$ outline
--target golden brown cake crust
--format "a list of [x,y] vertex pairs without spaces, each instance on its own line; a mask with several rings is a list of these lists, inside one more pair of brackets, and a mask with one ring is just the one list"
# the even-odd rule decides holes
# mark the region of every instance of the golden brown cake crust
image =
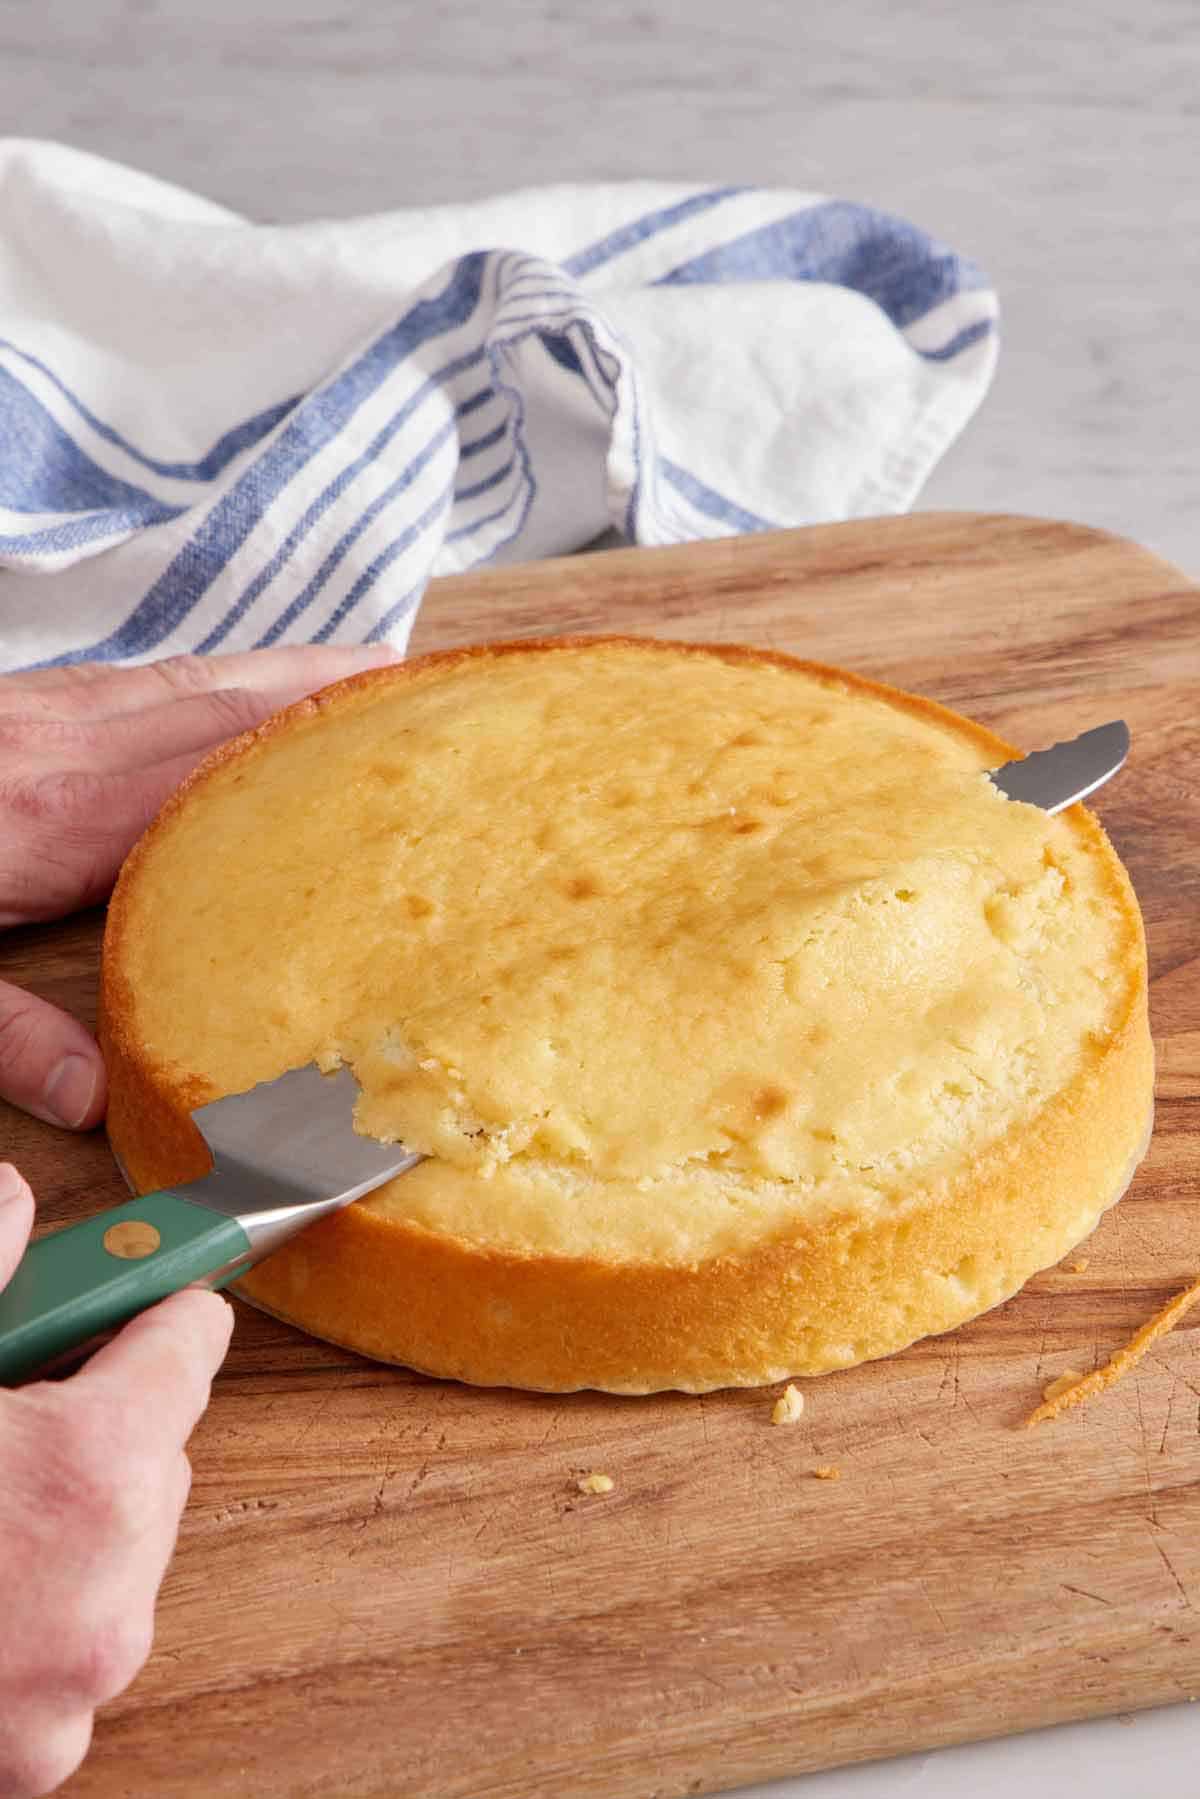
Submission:
[[[1120,920],[1127,1003],[1104,1039],[1034,1118],[992,1144],[966,1175],[931,1190],[915,1187],[901,1210],[800,1222],[744,1253],[718,1255],[690,1266],[493,1250],[353,1206],[306,1231],[249,1274],[240,1287],[256,1304],[321,1336],[371,1356],[474,1382],[567,1391],[584,1385],[628,1392],[765,1383],[890,1353],[921,1336],[945,1330],[999,1302],[1081,1240],[1125,1186],[1146,1142],[1153,1078],[1142,921],[1127,876],[1093,815],[1076,806],[1069,815],[1073,830],[1102,868],[1105,893]],[[207,1169],[208,1155],[188,1111],[209,1096],[202,1083],[163,1079],[139,1044],[126,965],[133,897],[148,853],[169,822],[219,769],[302,718],[336,711],[344,696],[376,683],[403,683],[421,671],[487,658],[623,644],[672,656],[715,656],[738,663],[771,663],[879,697],[975,744],[993,765],[1017,753],[992,732],[928,701],[838,670],[743,646],[690,645],[650,639],[587,637],[472,646],[364,673],[288,709],[214,753],[170,800],[125,864],[110,908],[103,961],[100,1034],[110,1081],[108,1128],[114,1151],[139,1192],[196,1178]]]

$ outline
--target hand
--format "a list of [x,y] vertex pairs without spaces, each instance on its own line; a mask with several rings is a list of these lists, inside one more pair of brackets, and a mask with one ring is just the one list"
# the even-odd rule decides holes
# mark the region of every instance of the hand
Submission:
[[[260,722],[282,706],[344,676],[395,658],[388,646],[340,647],[299,646],[217,657],[182,656],[130,669],[93,665],[0,677],[0,926],[55,918],[107,897],[124,856],[171,792],[212,746]],[[0,1095],[50,1123],[89,1129],[103,1117],[106,1099],[105,1073],[94,1041],[81,1024],[39,999],[0,981]]]
[[[89,1747],[94,1709],[127,1687],[149,1655],[156,1595],[173,1550],[192,1475],[184,1446],[207,1401],[211,1379],[225,1355],[232,1325],[232,1309],[217,1295],[187,1289],[139,1316],[70,1379],[0,1394],[0,1799],[29,1799],[50,1792],[76,1769]],[[33,1218],[33,1195],[11,1164],[0,1164],[0,1289],[7,1282],[23,1251]]]

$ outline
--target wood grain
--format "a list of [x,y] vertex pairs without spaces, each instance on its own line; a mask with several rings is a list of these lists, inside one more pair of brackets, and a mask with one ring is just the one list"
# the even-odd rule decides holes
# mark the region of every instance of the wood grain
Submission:
[[[963,708],[1032,748],[1120,712],[1132,724],[1134,756],[1099,808],[1131,870],[1148,920],[1161,1077],[1155,1142],[1130,1194],[1091,1240],[1085,1273],[1049,1272],[984,1320],[887,1361],[809,1382],[800,1426],[771,1427],[771,1393],[625,1400],[474,1391],[367,1364],[240,1307],[235,1345],[193,1444],[196,1486],[161,1602],[155,1656],[131,1691],[101,1714],[92,1756],[67,1790],[76,1795],[367,1795],[399,1799],[655,1799],[1200,1693],[1200,1323],[1190,1318],[1107,1398],[1035,1433],[1017,1428],[1046,1381],[1067,1366],[1088,1370],[1200,1267],[1200,661],[1196,589],[1146,552],[1083,528],[1024,519],[922,515],[671,550],[615,553],[443,582],[429,593],[414,647],[570,629],[748,640],[850,665]],[[0,1141],[31,1175],[51,1222],[124,1197],[101,1136],[73,1140],[6,1112]],[[3,972],[91,1018],[99,917],[8,935]],[[574,1481],[591,1469],[614,1476],[611,1496],[584,1498]]]

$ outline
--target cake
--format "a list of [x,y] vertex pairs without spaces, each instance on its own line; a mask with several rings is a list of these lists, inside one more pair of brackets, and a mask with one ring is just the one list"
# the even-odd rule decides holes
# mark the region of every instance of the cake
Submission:
[[890,1353],[990,1309],[1078,1244],[1125,1189],[1147,1142],[1153,1103],[1144,934],[1130,882],[1095,817],[1078,805],[1055,817],[1003,797],[985,774],[1018,752],[983,728],[919,697],[769,651],[621,638],[566,638],[470,648],[365,672],[292,706],[211,755],[167,804],[126,861],[108,914],[100,1001],[112,1147],[139,1192],[202,1177],[210,1163],[190,1110],[306,1063],[351,1067],[361,1088],[355,1128],[424,1153],[416,1168],[295,1238],[241,1280],[256,1305],[339,1345],[438,1376],[548,1390],[699,1391],[817,1374]]

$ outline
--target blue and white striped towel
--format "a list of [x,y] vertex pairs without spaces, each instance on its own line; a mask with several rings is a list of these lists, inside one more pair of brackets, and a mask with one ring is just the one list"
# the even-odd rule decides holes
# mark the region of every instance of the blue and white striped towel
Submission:
[[235,650],[287,641],[383,639],[402,647],[429,576],[570,551],[612,527],[644,545],[903,510],[984,395],[996,357],[996,300],[979,269],[903,221],[861,206],[790,191],[645,183],[535,189],[481,202],[295,227],[258,227],[217,205],[132,171],[47,142],[0,141],[0,668],[107,658],[130,663],[182,650]]

